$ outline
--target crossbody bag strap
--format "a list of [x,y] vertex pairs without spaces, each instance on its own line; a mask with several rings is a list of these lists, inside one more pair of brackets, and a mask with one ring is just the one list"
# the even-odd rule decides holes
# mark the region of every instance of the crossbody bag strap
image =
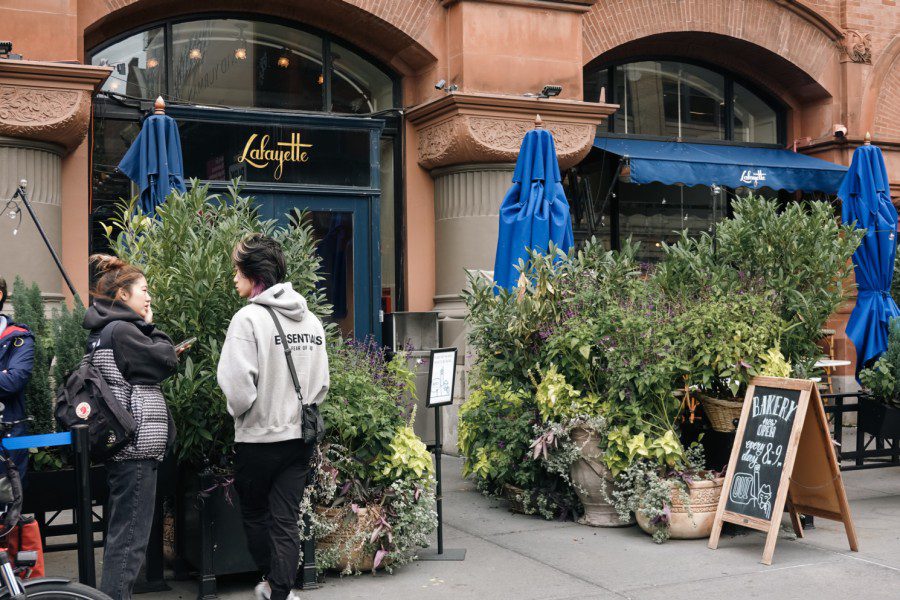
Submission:
[[263,306],[268,311],[274,322],[283,347],[285,356],[298,399],[302,405],[303,401],[303,397],[299,380],[296,371],[289,344],[279,320],[274,310],[270,306]]

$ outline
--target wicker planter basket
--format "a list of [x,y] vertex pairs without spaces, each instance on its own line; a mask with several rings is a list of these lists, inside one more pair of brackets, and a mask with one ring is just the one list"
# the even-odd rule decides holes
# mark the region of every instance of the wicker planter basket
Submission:
[[503,495],[508,501],[510,506],[509,508],[510,512],[521,514],[527,514],[524,505],[523,500],[524,490],[520,488],[507,483],[503,485]]
[[[366,546],[370,536],[382,514],[382,508],[378,506],[364,508],[359,508],[355,515],[349,507],[329,508],[317,507],[316,511],[319,517],[328,521],[335,526],[334,530],[316,541],[316,551],[338,550],[338,563],[332,567],[337,571],[372,571],[374,564],[374,552],[367,552]],[[381,567],[386,565],[388,561],[383,561]]]
[[713,397],[702,394],[698,394],[700,398],[704,411],[713,429],[720,432],[729,433],[734,432],[736,428],[734,424],[735,419],[739,419],[741,415],[743,404],[743,400],[723,399]]

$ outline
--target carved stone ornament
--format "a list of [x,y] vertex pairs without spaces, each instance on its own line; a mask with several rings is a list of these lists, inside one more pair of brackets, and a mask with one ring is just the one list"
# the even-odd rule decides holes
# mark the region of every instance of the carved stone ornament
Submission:
[[872,64],[871,41],[871,34],[862,34],[856,30],[846,30],[843,34],[842,38],[836,42],[842,54],[848,57],[854,63]]
[[56,143],[70,149],[77,147],[86,135],[90,115],[91,95],[87,90],[70,90],[10,85],[0,85],[0,135]]
[[508,163],[516,161],[524,134],[535,127],[535,114],[540,111],[544,127],[553,134],[561,169],[565,170],[581,161],[589,152],[596,134],[596,128],[603,118],[616,110],[617,106],[613,105],[569,101],[552,104],[545,101],[539,104],[529,99],[456,94],[415,108],[408,113],[410,120],[418,130],[418,163],[427,169],[470,163]]

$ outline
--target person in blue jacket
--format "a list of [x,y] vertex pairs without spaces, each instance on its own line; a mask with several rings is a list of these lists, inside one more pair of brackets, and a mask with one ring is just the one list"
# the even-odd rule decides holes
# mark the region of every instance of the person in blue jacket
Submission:
[[[20,420],[26,417],[25,398],[25,389],[31,377],[34,361],[34,337],[30,330],[23,325],[15,323],[2,312],[8,293],[6,281],[0,276],[0,401],[5,407],[2,417],[5,422]],[[28,450],[15,450],[8,453],[16,465],[20,476],[24,480],[28,459]],[[17,436],[27,434],[27,424],[20,424],[13,429],[12,435]]]

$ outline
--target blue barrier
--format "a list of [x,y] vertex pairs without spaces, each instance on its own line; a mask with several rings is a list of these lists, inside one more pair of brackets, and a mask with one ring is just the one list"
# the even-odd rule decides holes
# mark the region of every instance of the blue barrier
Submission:
[[67,446],[72,444],[72,436],[71,432],[58,433],[11,437],[2,439],[2,444],[5,449],[12,450],[58,446]]

